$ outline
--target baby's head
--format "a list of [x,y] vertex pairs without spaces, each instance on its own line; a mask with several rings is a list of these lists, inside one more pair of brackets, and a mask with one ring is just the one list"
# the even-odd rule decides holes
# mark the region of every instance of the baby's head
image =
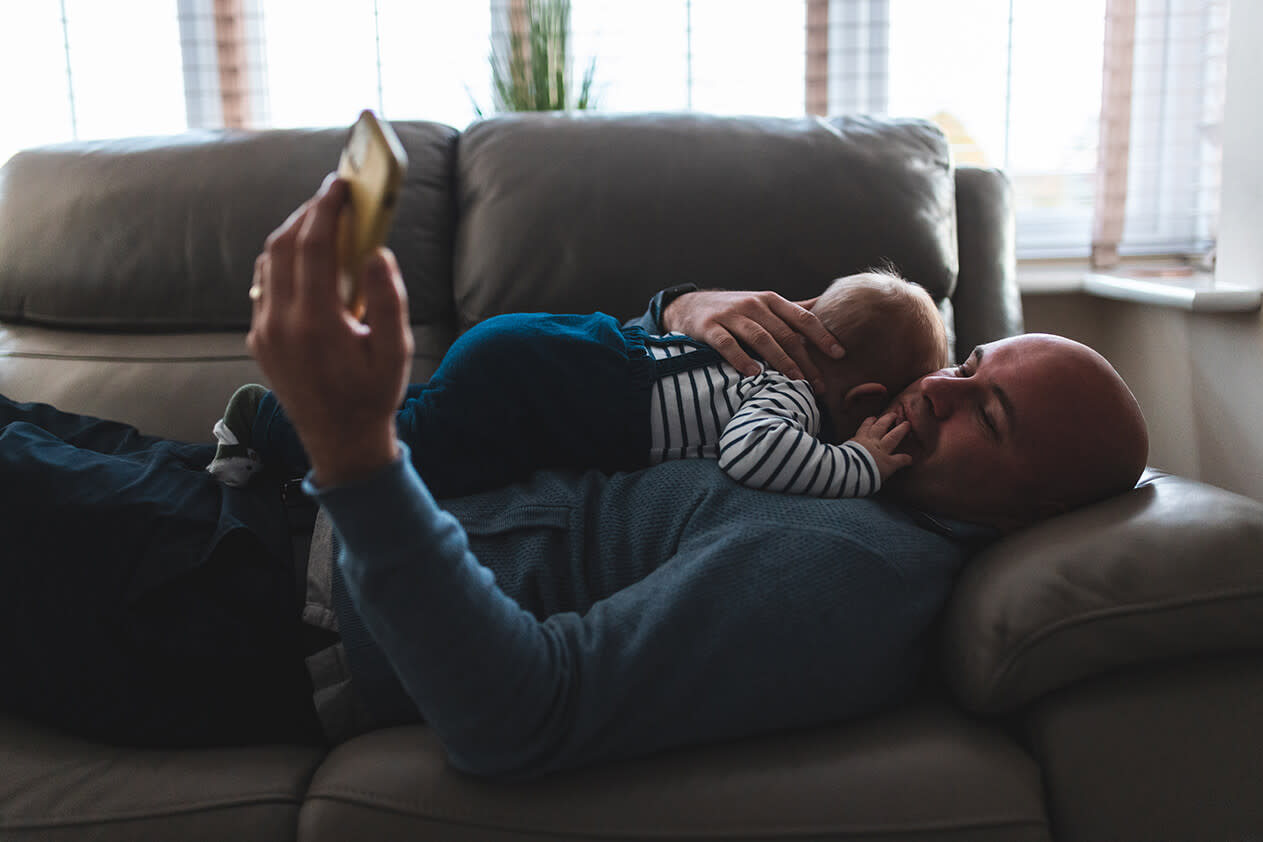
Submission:
[[[886,401],[924,374],[946,367],[949,363],[945,324],[926,289],[888,270],[873,270],[833,280],[811,310],[847,350],[842,360],[830,360],[819,354],[817,361],[826,385],[824,401],[841,436],[848,439],[863,418],[876,412]],[[857,387],[876,382],[886,389],[880,400],[869,391],[860,407],[845,403],[848,393]]]

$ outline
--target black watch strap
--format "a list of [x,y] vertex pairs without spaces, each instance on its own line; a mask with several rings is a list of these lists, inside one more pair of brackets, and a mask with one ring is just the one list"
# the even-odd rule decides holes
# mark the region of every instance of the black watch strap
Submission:
[[665,330],[662,320],[662,313],[669,304],[682,295],[699,290],[698,285],[691,283],[686,283],[667,288],[657,293],[650,303],[650,312],[654,320],[661,329]]

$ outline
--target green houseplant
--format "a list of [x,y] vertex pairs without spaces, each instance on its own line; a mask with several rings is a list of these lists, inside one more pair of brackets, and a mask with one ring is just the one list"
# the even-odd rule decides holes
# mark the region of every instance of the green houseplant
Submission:
[[[571,0],[521,0],[520,4],[511,4],[508,39],[493,39],[490,60],[495,108],[499,111],[531,111],[584,110],[594,107],[591,91],[595,70],[595,58],[588,64],[576,93],[571,83],[569,46]],[[475,109],[481,118],[482,112],[475,102]]]

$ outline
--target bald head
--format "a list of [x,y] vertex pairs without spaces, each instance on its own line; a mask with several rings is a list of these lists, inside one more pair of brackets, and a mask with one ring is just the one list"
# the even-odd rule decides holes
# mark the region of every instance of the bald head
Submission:
[[1022,440],[1032,453],[1031,471],[1025,494],[1061,510],[1094,502],[1132,488],[1146,465],[1148,453],[1148,436],[1146,424],[1136,399],[1113,367],[1098,353],[1085,345],[1057,336],[1033,334],[1022,339],[1023,363],[1045,392],[1040,414]]
[[1147,461],[1148,436],[1144,418],[1134,396],[1112,366],[1094,350],[1072,340],[1044,334],[1028,334],[980,346],[963,365],[925,376],[899,395],[891,406],[910,426],[906,449],[914,458],[912,466],[892,476],[891,491],[911,503],[931,511],[1003,528],[1012,528],[1116,494],[1133,487]]

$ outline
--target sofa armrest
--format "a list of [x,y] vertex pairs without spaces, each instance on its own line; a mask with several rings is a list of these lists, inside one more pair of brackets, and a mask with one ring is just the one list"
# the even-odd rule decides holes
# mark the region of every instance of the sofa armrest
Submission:
[[1022,304],[1016,278],[1015,229],[1011,184],[1000,170],[962,165],[955,170],[955,184],[959,273],[951,300],[955,318],[955,355],[962,360],[978,345],[1023,332]]
[[945,675],[964,706],[981,713],[1010,712],[1048,691],[1112,669],[1170,658],[1263,647],[1263,503],[1184,478],[1149,472],[1134,491],[1008,536],[981,553],[964,569],[944,616],[941,654]]

